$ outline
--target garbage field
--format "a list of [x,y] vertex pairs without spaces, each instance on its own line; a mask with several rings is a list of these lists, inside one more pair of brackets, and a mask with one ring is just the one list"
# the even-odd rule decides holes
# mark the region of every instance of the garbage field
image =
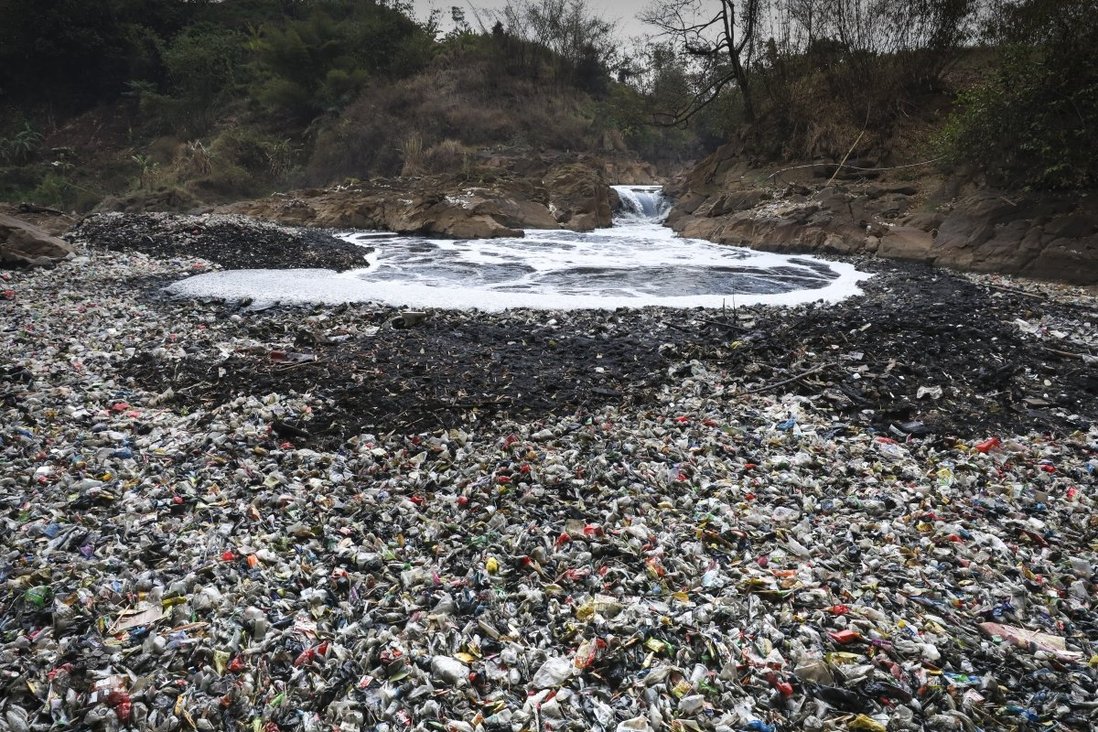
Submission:
[[52,269],[0,270],[0,729],[578,731],[1089,730],[1098,718],[1098,617],[1095,606],[1098,468],[1098,297],[1061,286],[869,261],[863,296],[825,307],[586,311],[403,311],[368,305],[282,307],[168,297],[163,284],[219,265],[186,254],[127,251],[95,249]]

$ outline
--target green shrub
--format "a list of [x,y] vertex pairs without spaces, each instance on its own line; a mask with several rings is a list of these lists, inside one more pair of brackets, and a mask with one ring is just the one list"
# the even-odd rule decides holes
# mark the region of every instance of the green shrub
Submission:
[[36,188],[29,192],[27,197],[33,203],[50,206],[65,210],[85,211],[90,209],[102,198],[101,194],[77,183],[68,173],[51,171],[45,175]]
[[403,76],[417,71],[428,60],[433,42],[423,29],[404,14],[382,4],[362,2],[339,3],[319,2],[310,6],[304,17],[265,24],[250,45],[255,55],[260,86],[257,95],[270,109],[305,122],[325,112],[339,110],[352,100],[371,76]]
[[1054,3],[1038,0],[1010,5],[999,29],[1004,41],[994,72],[986,80],[961,96],[959,107],[936,140],[941,153],[952,165],[965,165],[983,173],[992,185],[1038,189],[1090,188],[1098,185],[1098,157],[1093,154],[1098,114],[1098,24],[1093,21],[1098,12],[1097,0],[1069,0]]
[[0,137],[0,161],[10,164],[20,164],[29,161],[39,149],[43,140],[43,135],[32,126],[30,122],[24,121],[22,128],[18,130],[8,137]]
[[184,110],[183,122],[186,129],[192,133],[201,133],[207,129],[240,80],[246,56],[245,36],[235,31],[207,23],[198,23],[187,28],[172,39],[163,52],[163,63],[168,76],[170,95]]

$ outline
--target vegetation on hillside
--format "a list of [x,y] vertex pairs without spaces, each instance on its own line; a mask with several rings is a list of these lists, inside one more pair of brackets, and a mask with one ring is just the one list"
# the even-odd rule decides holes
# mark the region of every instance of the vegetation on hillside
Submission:
[[738,140],[747,156],[771,160],[839,160],[850,153],[886,164],[930,157],[950,169],[982,174],[992,185],[1051,189],[1094,186],[1096,160],[1090,150],[1098,117],[1098,0],[707,0],[665,0],[654,4],[646,15],[678,53],[694,59],[688,84],[691,92],[664,111],[669,122],[714,118],[726,139]]
[[938,138],[943,152],[952,163],[968,166],[985,174],[992,184],[1010,188],[1061,189],[1098,187],[1098,157],[1094,153],[1098,124],[1098,3],[1094,0],[1033,0],[1008,4],[993,20],[988,32],[999,51],[997,63],[986,77],[961,96],[959,109]]
[[661,0],[647,14],[657,35],[627,51],[584,0],[513,0],[498,14],[454,10],[445,34],[438,14],[417,21],[403,0],[108,0],[0,1],[0,198],[87,209],[109,195],[128,195],[181,209],[301,185],[323,185],[350,177],[451,172],[482,180],[505,166],[537,165],[541,156],[619,155],[678,164],[731,139],[754,161],[863,159],[883,165],[927,159],[1002,186],[1046,189],[1094,187],[1098,165],[1090,150],[1098,109],[1098,0]]
[[33,3],[28,0],[0,0],[0,100],[0,198],[25,199],[72,208],[87,208],[107,194],[157,195],[157,204],[183,208],[303,184],[324,184],[350,177],[475,170],[497,153],[530,157],[531,152],[622,153],[656,160],[685,159],[697,153],[691,134],[651,126],[651,105],[642,90],[613,80],[618,58],[612,26],[591,13],[583,0],[517,0],[475,29],[455,10],[455,28],[443,35],[439,16],[414,20],[409,3],[377,0],[185,0]]

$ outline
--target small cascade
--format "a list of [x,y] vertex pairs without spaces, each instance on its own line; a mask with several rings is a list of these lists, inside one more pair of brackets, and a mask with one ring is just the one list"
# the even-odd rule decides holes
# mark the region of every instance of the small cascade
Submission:
[[665,219],[671,208],[670,202],[664,197],[662,186],[616,185],[612,187],[618,195],[621,202],[621,208],[616,217],[616,223],[661,222]]

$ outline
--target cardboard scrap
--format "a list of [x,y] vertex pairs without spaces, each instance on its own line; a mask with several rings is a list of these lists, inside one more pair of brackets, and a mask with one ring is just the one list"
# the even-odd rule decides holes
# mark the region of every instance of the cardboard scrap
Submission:
[[115,635],[133,628],[152,624],[160,620],[163,616],[163,607],[159,604],[140,603],[137,607],[125,611],[117,618],[108,631],[110,635]]

